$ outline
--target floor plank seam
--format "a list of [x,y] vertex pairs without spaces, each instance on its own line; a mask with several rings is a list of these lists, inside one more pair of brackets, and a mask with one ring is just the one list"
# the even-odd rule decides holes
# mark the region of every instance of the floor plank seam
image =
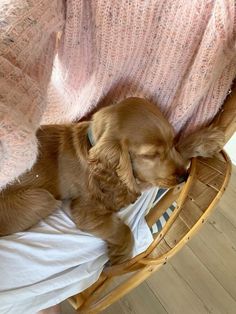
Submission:
[[[212,272],[210,268],[199,258],[190,246],[187,247],[190,249],[193,254],[203,266],[214,278],[225,291],[233,300],[236,303],[236,299],[227,288],[222,285],[222,284],[215,276]],[[236,304],[234,305],[236,306]]]
[[172,263],[171,265],[176,273],[180,279],[184,281],[185,283],[190,289],[195,296],[196,294],[196,296],[202,304],[203,306],[206,310],[208,314],[214,314],[207,306],[200,296],[196,293],[190,285],[185,279],[185,278],[181,276],[181,275]]

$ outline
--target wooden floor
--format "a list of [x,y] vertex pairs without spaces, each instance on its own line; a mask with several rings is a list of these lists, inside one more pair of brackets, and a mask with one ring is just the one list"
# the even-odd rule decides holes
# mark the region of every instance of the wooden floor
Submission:
[[[217,208],[209,220],[195,237],[174,257],[160,270],[154,274],[145,282],[121,300],[103,312],[105,314],[160,314],[164,313],[177,314],[203,314],[207,313],[220,314],[236,314],[236,167],[234,167],[231,179],[229,186]],[[63,303],[63,314],[70,314],[75,313],[71,308],[69,304]]]

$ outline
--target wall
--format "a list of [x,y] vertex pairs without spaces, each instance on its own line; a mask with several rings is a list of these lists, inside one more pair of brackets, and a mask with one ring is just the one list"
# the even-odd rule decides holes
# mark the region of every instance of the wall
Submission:
[[233,164],[236,165],[236,131],[233,136],[230,140],[225,146],[225,149],[226,151],[229,155],[231,159]]

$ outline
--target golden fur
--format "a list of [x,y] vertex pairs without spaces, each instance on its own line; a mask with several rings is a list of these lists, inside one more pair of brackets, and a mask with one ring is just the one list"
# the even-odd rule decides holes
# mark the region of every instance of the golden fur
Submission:
[[[212,154],[221,148],[223,137],[222,132],[216,129],[208,129],[200,133],[200,137],[194,134],[178,143],[176,149],[173,129],[157,108],[146,100],[138,98],[129,98],[114,106],[104,108],[95,113],[91,121],[67,125],[52,125],[44,126],[38,131],[39,151],[38,160],[31,170],[21,176],[18,180],[1,192],[0,197],[0,235],[5,235],[24,230],[30,227],[59,207],[63,199],[71,199],[71,213],[78,228],[102,238],[107,242],[109,256],[112,263],[120,262],[129,256],[133,243],[133,239],[129,227],[120,220],[115,213],[125,206],[135,201],[142,191],[147,188],[153,186],[171,187],[182,181],[186,175],[186,163],[191,156]],[[87,135],[90,126],[96,145],[91,146]]]

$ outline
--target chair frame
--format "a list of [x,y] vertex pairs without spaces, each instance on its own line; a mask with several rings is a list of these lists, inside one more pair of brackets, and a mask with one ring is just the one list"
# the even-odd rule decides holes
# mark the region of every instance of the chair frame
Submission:
[[[184,246],[201,227],[207,219],[221,198],[226,188],[230,178],[231,172],[231,160],[223,150],[213,158],[194,158],[191,163],[189,177],[186,183],[168,191],[157,204],[150,211],[146,216],[146,221],[150,228],[162,215],[171,204],[176,200],[177,205],[173,213],[162,230],[154,238],[153,242],[146,251],[128,261],[121,264],[105,268],[97,281],[90,287],[78,294],[67,299],[79,313],[99,313],[124,296],[140,284],[163,265]],[[236,87],[234,87],[232,92],[227,98],[222,108],[219,113],[212,122],[213,125],[217,125],[221,127],[225,134],[226,143],[236,130]],[[124,281],[110,291],[104,294],[105,290],[111,285],[116,277],[120,277],[127,274],[131,274],[129,278],[125,277]],[[182,211],[191,215],[192,210],[200,213],[194,222],[189,222],[186,216],[181,217]],[[209,189],[209,193],[205,193],[207,196],[203,199],[200,194],[201,189]],[[204,171],[200,170],[204,167]]]

